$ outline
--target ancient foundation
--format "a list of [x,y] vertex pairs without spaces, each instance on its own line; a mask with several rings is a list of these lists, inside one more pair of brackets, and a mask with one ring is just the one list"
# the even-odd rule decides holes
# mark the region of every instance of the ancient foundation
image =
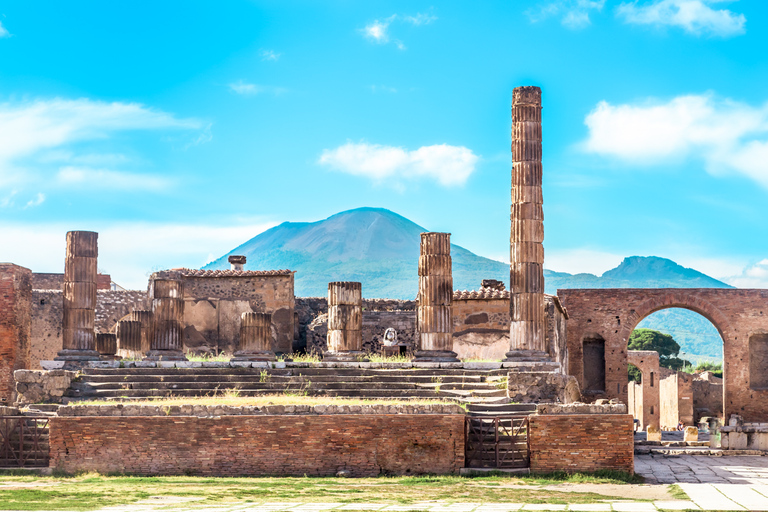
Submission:
[[544,238],[542,185],[542,162],[541,91],[539,87],[518,87],[513,90],[512,115],[512,161],[510,260],[510,285],[511,290],[510,313],[511,318],[510,333],[510,350],[506,355],[506,361],[539,361],[547,359],[546,327],[543,270],[544,252],[542,243]]
[[437,361],[458,362],[457,355],[453,350],[453,329],[452,308],[453,292],[452,265],[450,253],[450,233],[421,233],[421,240],[418,270],[419,279],[418,294],[417,328],[419,339],[419,348],[415,353],[415,361],[426,362]]
[[328,325],[327,342],[328,350],[322,358],[329,361],[354,361],[361,360],[364,355],[362,348],[362,301],[361,282],[331,282],[328,286]]
[[240,334],[240,338],[238,350],[234,354],[232,361],[274,361],[276,358],[274,353],[271,349],[271,314],[265,313],[245,312],[241,314]]
[[55,359],[71,362],[98,360],[100,355],[96,349],[95,322],[95,313],[97,298],[97,281],[98,233],[85,231],[73,231],[67,233],[67,241],[63,293],[63,310],[62,349]]
[[183,283],[178,280],[154,280],[153,285],[153,334],[151,348],[147,355],[147,360],[159,360],[182,361],[187,360],[182,349],[182,326],[184,312]]

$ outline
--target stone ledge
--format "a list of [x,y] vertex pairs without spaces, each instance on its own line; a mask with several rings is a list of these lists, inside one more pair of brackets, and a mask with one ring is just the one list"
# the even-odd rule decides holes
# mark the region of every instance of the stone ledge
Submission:
[[[454,369],[477,370],[490,370],[508,368],[508,363],[494,362],[353,362],[292,362],[276,361],[272,362],[260,361],[156,361],[114,360],[116,361],[86,361],[81,364],[82,368],[103,369],[130,368],[265,368],[283,369],[288,368],[338,368],[383,369]],[[50,371],[63,368],[65,361],[40,361],[42,368]]]
[[541,415],[558,415],[591,414],[627,414],[627,406],[624,404],[605,404],[601,405],[581,403],[571,403],[569,404],[539,404],[536,408],[536,414]]
[[269,405],[265,406],[183,405],[155,406],[149,405],[108,404],[104,405],[68,405],[59,407],[58,416],[92,416],[184,416],[207,417],[238,415],[353,415],[357,414],[368,415],[417,414],[446,415],[465,415],[464,409],[456,404],[433,404],[411,405],[404,404],[336,405]]

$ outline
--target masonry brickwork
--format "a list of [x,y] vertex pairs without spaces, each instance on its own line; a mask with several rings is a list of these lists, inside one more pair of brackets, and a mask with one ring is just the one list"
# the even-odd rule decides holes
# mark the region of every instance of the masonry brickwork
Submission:
[[642,430],[650,426],[659,429],[661,412],[660,401],[661,376],[659,372],[659,354],[655,351],[639,351],[633,350],[628,352],[628,363],[633,365],[641,371],[642,376],[640,385],[641,389],[631,395],[628,403],[633,406],[629,410],[639,422]]
[[559,414],[555,415],[534,415],[529,418],[530,467],[532,472],[545,473],[563,471],[570,473],[579,472],[591,472],[599,470],[615,470],[633,473],[634,465],[633,417],[629,414]]
[[11,401],[15,396],[15,384],[13,373],[16,369],[29,368],[30,339],[31,279],[31,270],[16,265],[2,263],[0,267],[0,400]]
[[55,417],[50,420],[50,467],[72,473],[82,471],[115,472],[147,475],[262,476],[331,476],[345,469],[355,478],[385,475],[455,474],[464,466],[464,415],[397,414],[393,415],[269,416],[223,416],[211,418],[167,416],[155,417],[88,417]]
[[627,343],[632,331],[642,319],[654,312],[668,308],[685,308],[701,314],[717,328],[724,342],[724,413],[726,418],[734,413],[741,415],[747,422],[768,422],[768,388],[750,387],[750,339],[768,332],[768,290],[762,289],[578,289],[558,290],[558,295],[569,314],[568,330],[569,374],[576,376],[584,389],[583,340],[597,335],[605,340],[605,392],[594,398],[616,398],[627,402]]

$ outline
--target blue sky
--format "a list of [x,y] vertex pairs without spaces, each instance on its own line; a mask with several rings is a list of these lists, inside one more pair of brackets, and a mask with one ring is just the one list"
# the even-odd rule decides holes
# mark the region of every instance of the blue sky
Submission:
[[360,205],[386,207],[434,231],[451,231],[454,242],[484,256],[508,258],[511,90],[525,84],[543,88],[545,233],[546,267],[561,271],[602,273],[630,255],[662,255],[742,287],[768,287],[768,89],[768,3],[760,0],[565,0],[477,2],[230,1],[226,2],[1,2],[0,7],[0,259],[41,271],[62,271],[65,231],[83,229],[100,231],[100,267],[124,286],[143,287],[151,269],[184,266],[197,267],[281,221],[313,221]]

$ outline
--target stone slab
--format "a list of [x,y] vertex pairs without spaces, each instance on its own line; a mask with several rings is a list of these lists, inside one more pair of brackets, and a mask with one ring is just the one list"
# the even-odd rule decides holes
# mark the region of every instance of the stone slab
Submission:
[[64,367],[65,361],[60,361],[40,360],[40,364],[43,370],[50,370],[61,369]]

